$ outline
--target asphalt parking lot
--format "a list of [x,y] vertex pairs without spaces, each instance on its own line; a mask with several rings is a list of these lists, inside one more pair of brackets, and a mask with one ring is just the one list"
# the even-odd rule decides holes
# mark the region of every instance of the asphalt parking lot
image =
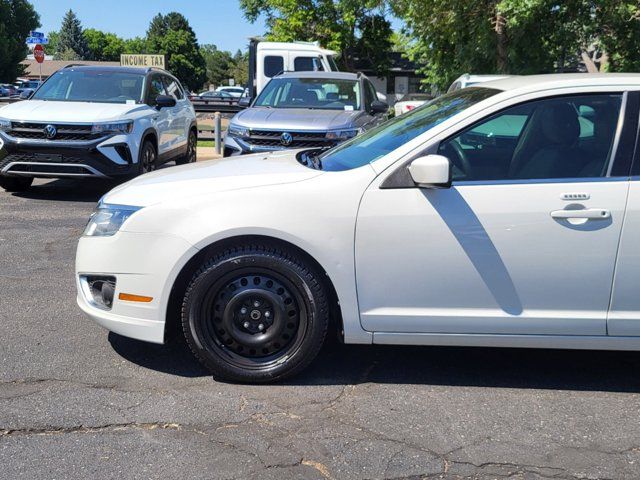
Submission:
[[40,181],[26,194],[0,194],[0,479],[151,478],[279,479],[408,478],[559,478],[640,478],[640,353],[438,348],[342,346],[335,341],[326,347],[312,367],[288,383],[264,387],[216,383],[179,342],[165,347],[138,342],[110,334],[84,317],[76,306],[73,270],[76,242],[96,202],[112,185],[101,183],[58,180]]

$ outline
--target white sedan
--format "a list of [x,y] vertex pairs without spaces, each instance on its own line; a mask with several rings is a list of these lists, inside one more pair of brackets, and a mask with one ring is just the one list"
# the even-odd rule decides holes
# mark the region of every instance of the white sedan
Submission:
[[399,101],[394,104],[394,110],[395,116],[398,116],[408,112],[416,108],[433,99],[433,96],[428,94],[422,93],[411,93],[413,94],[408,94],[402,97]]
[[640,350],[640,257],[637,244],[640,232],[640,150],[635,151],[640,105],[640,75],[587,75],[573,74],[511,78],[452,92],[326,152],[278,152],[194,164],[150,173],[114,189],[103,198],[78,245],[76,272],[79,306],[101,325],[124,336],[161,344],[179,330],[201,362],[220,379],[255,382],[275,381],[299,372],[314,359],[327,335],[339,333],[346,343]]

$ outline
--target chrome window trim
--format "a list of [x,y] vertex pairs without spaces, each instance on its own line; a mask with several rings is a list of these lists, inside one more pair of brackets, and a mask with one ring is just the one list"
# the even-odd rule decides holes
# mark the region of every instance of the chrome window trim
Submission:
[[519,179],[497,180],[460,181],[452,181],[452,187],[461,186],[492,185],[519,185],[542,184],[580,183],[614,182],[622,182],[631,180],[628,176],[622,176],[620,177],[578,177],[568,178],[546,179]]
[[622,96],[621,109],[620,107],[619,117],[613,144],[610,153],[609,159],[609,163],[605,177],[610,177],[615,163],[617,154],[619,147],[621,137],[625,122],[627,105],[628,101],[628,91],[625,91]]

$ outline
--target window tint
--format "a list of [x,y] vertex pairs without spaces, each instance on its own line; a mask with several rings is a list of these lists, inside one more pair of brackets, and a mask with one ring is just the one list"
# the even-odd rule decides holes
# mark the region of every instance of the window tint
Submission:
[[264,59],[264,75],[270,78],[283,72],[284,70],[284,58],[281,56],[266,56]]
[[157,96],[162,95],[166,95],[166,91],[160,75],[153,75],[153,76],[149,84],[149,90],[147,96],[147,103],[150,105],[155,105]]
[[168,95],[173,96],[176,100],[180,100],[184,98],[184,96],[179,84],[176,80],[168,76],[164,76],[165,89],[166,89]]
[[316,57],[296,57],[294,60],[294,71],[324,71],[320,58]]
[[441,144],[438,152],[453,161],[453,181],[529,179],[551,179],[597,177],[606,175],[621,107],[622,95],[586,95],[555,98],[532,102],[510,108],[483,121]]

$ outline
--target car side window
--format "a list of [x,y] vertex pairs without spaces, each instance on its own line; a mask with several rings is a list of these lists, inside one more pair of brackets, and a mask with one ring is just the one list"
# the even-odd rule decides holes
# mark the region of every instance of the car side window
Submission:
[[560,97],[530,102],[509,108],[478,123],[440,144],[438,153],[449,158],[453,165],[453,181],[519,180],[590,178],[606,176],[612,156],[612,150],[622,103],[622,94],[594,94]]
[[177,80],[167,76],[163,76],[164,80],[165,87],[167,94],[173,97],[177,100],[180,100],[184,98],[184,96]]
[[167,95],[161,76],[156,74],[152,76],[149,83],[149,87],[147,95],[147,104],[152,106],[156,106],[156,99],[158,95]]
[[276,76],[284,71],[284,58],[281,56],[265,56],[264,61],[264,75],[270,78]]
[[377,93],[371,82],[367,80],[364,81],[365,87],[365,103],[368,111],[371,107],[372,103],[377,100]]

